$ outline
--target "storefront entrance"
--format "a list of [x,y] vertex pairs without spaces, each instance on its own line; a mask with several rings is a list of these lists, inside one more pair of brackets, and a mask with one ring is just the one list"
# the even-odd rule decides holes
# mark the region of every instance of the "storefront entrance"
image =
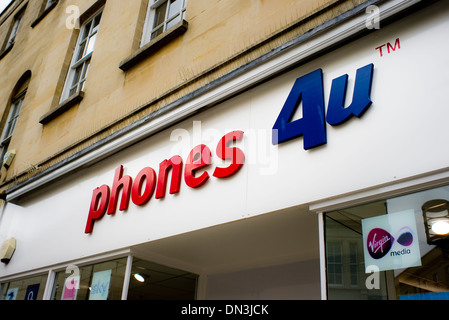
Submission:
[[310,299],[319,300],[321,296],[319,247],[318,234],[318,216],[308,211],[307,207],[295,207],[220,225],[149,242],[126,249],[121,253],[111,253],[101,256],[62,264],[49,269],[37,270],[30,276],[16,277],[1,284],[1,300],[8,300],[245,300],[272,299],[293,300]]

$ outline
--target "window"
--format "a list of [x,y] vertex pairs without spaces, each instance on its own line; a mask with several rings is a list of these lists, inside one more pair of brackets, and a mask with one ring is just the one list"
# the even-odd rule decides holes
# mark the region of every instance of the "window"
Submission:
[[126,269],[127,257],[119,259],[105,262],[62,271],[57,273],[51,299],[54,300],[120,300],[122,296],[123,283]]
[[152,5],[150,1],[150,5],[147,13],[147,17],[146,26],[144,31],[144,35],[142,41],[142,46],[174,26],[183,20],[185,15],[186,5],[187,0],[153,0]]
[[44,3],[45,3],[44,7],[44,11],[48,9],[56,3],[57,3],[57,0],[45,0]]
[[132,265],[131,276],[129,284],[129,291],[127,297],[128,300],[194,300],[196,297],[196,287],[198,279],[197,275],[192,273],[136,258],[134,258]]
[[50,12],[57,4],[59,0],[43,0],[42,5],[37,18],[31,25],[32,29],[33,28]]
[[349,264],[350,280],[350,284],[353,286],[358,286],[359,284],[359,261],[358,247],[357,243],[350,243],[349,246]]
[[0,300],[43,300],[44,292],[47,280],[47,275],[36,276],[35,277],[12,281],[7,283],[2,284],[0,292],[1,293]]
[[82,25],[70,67],[61,99],[63,101],[74,95],[83,91],[90,64],[91,59],[94,49],[102,13],[102,11],[100,10]]
[[[341,209],[326,213],[325,217],[328,299],[348,299],[352,300],[369,299],[430,300],[449,300],[448,290],[449,286],[448,268],[449,264],[449,231],[440,232],[438,239],[432,236],[426,228],[431,228],[435,218],[441,223],[448,223],[449,212],[447,207],[442,205],[449,201],[449,185],[436,188],[360,205],[354,207]],[[400,255],[396,254],[389,254],[397,259],[398,265],[390,265],[386,270],[374,272],[365,263],[364,247],[368,245],[363,239],[362,223],[364,219],[383,216],[385,221],[392,215],[406,212],[415,219],[403,218],[404,224],[397,223],[391,226],[393,243],[392,250],[402,250]],[[409,260],[410,250],[417,250],[410,247],[410,243],[402,244],[399,240],[404,226],[406,230],[415,225],[416,229],[413,233],[412,241],[419,246],[420,263],[416,264],[414,260]],[[339,281],[338,274],[342,270],[343,285],[335,286]],[[339,250],[336,243],[345,242],[350,244]],[[429,226],[428,216],[432,216],[432,221]],[[398,235],[393,231],[400,227]],[[337,264],[342,261],[342,268]],[[408,252],[404,249],[396,248],[409,248]],[[403,264],[406,260],[410,265]]]
[[189,27],[185,17],[186,6],[187,0],[150,0],[147,12],[144,26],[140,25],[139,28],[143,27],[143,34],[140,43],[140,48],[130,56],[122,61],[118,67],[124,71],[127,71],[140,62],[149,57],[167,44],[173,41],[185,33]]
[[9,113],[8,118],[3,131],[1,140],[0,144],[1,148],[1,158],[2,160],[7,150],[18,118],[21,108],[23,104],[25,92],[18,97],[14,100],[12,102],[11,108]]
[[343,281],[342,274],[343,276],[342,259],[342,249],[341,244],[337,243],[327,243],[327,250],[328,258],[327,262],[328,278],[329,284],[336,285],[342,285]]
[[[113,260],[79,267],[72,265],[65,270],[56,273],[51,295],[51,300],[119,300],[123,299],[132,300],[195,300],[198,276],[189,272],[133,257],[130,263],[127,257]],[[128,271],[131,271],[128,280],[126,276]],[[131,268],[127,270],[128,262]],[[130,285],[124,286],[125,282]]]
[[19,11],[19,12],[14,18],[13,23],[5,43],[4,44],[2,50],[2,55],[7,53],[13,47],[16,38],[25,10],[24,8]]
[[28,86],[29,80],[31,75],[28,71],[22,78],[16,87],[17,88],[14,92],[11,101],[7,118],[3,120],[3,124],[4,122],[2,133],[0,137],[0,162],[2,164],[3,158],[7,151],[19,116],[24,101]]

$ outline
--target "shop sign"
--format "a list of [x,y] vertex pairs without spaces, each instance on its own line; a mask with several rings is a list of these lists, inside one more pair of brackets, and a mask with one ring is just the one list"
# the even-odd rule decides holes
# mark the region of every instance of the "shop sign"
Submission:
[[[345,104],[348,78],[347,74],[334,79],[332,83],[328,105],[327,115],[325,115],[325,108],[323,78],[323,73],[321,68],[297,79],[273,127],[272,143],[276,145],[303,135],[304,150],[308,150],[327,143],[326,122],[333,126],[337,126],[347,121],[353,116],[360,118],[372,104],[370,97],[371,93],[374,65],[370,64],[357,70],[354,88],[352,104],[345,108]],[[294,114],[302,102],[302,118],[293,120]]]
[[379,216],[362,220],[362,228],[365,265],[367,269],[371,267],[375,266],[378,271],[390,270],[421,266],[421,257],[417,235],[415,215],[413,209],[401,212]]
[[[182,172],[184,169],[184,180],[187,185],[192,188],[197,188],[205,184],[210,177],[208,171],[203,171],[200,175],[196,176],[196,171],[200,169],[204,169],[211,164],[212,153],[206,145],[202,144],[192,149],[187,158],[185,165],[183,165],[183,159],[178,155],[162,161],[159,166],[159,172],[158,176],[152,167],[144,167],[137,175],[134,180],[128,175],[123,175],[123,166],[116,167],[112,188],[106,185],[94,189],[91,201],[85,233],[92,233],[94,222],[102,218],[106,214],[111,215],[116,212],[119,200],[119,195],[121,190],[121,196],[119,210],[123,211],[127,210],[131,201],[138,206],[143,206],[149,202],[155,192],[155,199],[161,199],[165,197],[169,172],[171,171],[171,182],[169,191],[171,195],[179,192],[180,188]],[[232,162],[226,167],[216,167],[213,173],[213,177],[220,179],[232,176],[238,172],[244,164],[245,156],[242,150],[236,147],[229,146],[232,142],[243,140],[244,131],[232,131],[222,137],[218,143],[216,149],[216,156],[223,160],[229,160]]]

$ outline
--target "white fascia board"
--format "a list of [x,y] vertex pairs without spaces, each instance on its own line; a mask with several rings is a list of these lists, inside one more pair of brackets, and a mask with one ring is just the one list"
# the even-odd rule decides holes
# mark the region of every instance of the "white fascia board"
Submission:
[[173,124],[193,114],[200,109],[224,100],[248,88],[297,64],[303,60],[337,44],[342,41],[367,29],[366,22],[369,17],[365,10],[369,5],[374,4],[379,10],[380,22],[397,14],[422,1],[420,0],[393,0],[389,1],[369,1],[320,26],[272,51],[264,56],[225,76],[217,82],[200,90],[198,95],[188,99],[180,99],[181,103],[165,112],[156,112],[148,119],[117,135],[98,146],[79,156],[59,166],[25,182],[7,192],[6,200],[12,202],[24,195],[52,181],[83,167],[98,161],[152,135]]
[[327,212],[355,206],[370,202],[377,201],[382,199],[400,196],[409,193],[417,192],[446,185],[449,183],[449,168],[445,168],[438,170],[402,179],[390,183],[372,187],[364,190],[359,190],[328,199],[324,199],[310,204],[309,210],[313,212]]

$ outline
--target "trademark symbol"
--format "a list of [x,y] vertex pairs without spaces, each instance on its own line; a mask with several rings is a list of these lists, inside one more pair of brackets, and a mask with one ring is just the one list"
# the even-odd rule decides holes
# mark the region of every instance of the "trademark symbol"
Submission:
[[384,53],[385,55],[385,50],[382,50],[386,48],[387,55],[397,50],[401,49],[400,40],[401,39],[397,38],[394,43],[394,45],[393,45],[389,42],[378,47],[374,49],[377,50],[379,50],[380,57],[383,57]]

